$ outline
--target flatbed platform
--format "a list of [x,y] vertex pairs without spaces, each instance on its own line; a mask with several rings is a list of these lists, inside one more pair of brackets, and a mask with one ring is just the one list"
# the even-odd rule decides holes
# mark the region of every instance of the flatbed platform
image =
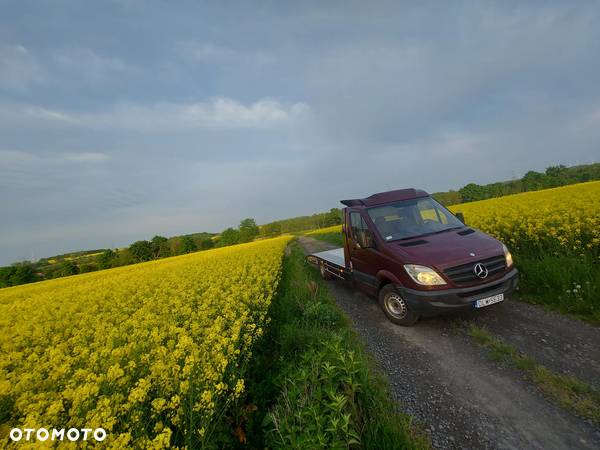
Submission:
[[335,249],[314,253],[307,255],[306,260],[313,265],[318,266],[323,276],[330,274],[338,278],[346,279],[349,272],[345,266],[344,248],[337,248]]

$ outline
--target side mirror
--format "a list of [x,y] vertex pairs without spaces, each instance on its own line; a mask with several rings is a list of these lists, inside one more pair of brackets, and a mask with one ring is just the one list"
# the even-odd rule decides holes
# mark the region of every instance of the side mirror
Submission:
[[462,212],[458,212],[454,215],[464,224],[466,224],[463,213]]

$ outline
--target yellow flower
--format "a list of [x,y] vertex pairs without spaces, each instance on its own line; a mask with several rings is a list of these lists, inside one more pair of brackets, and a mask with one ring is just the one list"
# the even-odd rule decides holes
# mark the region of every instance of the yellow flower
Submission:
[[557,188],[511,195],[487,200],[450,206],[453,212],[462,211],[468,224],[494,236],[508,244],[512,250],[530,249],[544,251],[554,254],[567,252],[580,255],[583,250],[594,256],[600,252],[600,242],[597,238],[600,232],[597,224],[600,220],[600,182],[595,181]]
[[0,290],[0,395],[15,399],[10,426],[30,427],[67,424],[74,427],[101,427],[109,431],[108,448],[164,448],[170,446],[171,430],[176,429],[202,437],[219,411],[217,407],[238,397],[243,390],[243,373],[258,335],[265,325],[270,304],[277,287],[283,254],[289,238],[282,237],[159,260],[130,266],[4,289]]

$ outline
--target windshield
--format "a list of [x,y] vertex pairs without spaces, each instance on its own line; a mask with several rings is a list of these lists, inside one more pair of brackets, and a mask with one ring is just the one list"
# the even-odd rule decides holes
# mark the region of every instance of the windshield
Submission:
[[431,197],[423,197],[375,207],[369,208],[368,213],[383,239],[389,241],[408,238],[441,232],[451,229],[459,228],[465,225],[445,208]]

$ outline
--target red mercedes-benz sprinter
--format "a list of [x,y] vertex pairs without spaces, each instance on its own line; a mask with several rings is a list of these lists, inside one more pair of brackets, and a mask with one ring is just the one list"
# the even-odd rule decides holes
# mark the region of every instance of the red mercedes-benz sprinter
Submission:
[[324,277],[334,276],[352,281],[356,287],[378,298],[383,311],[392,322],[403,325],[412,325],[422,316],[433,315],[441,312],[481,308],[503,301],[506,295],[514,290],[518,282],[518,271],[514,266],[510,252],[502,242],[476,229],[466,226],[460,214],[456,216],[422,190],[404,189],[375,194],[363,199],[344,200],[343,248],[308,255],[308,261],[318,265]]

